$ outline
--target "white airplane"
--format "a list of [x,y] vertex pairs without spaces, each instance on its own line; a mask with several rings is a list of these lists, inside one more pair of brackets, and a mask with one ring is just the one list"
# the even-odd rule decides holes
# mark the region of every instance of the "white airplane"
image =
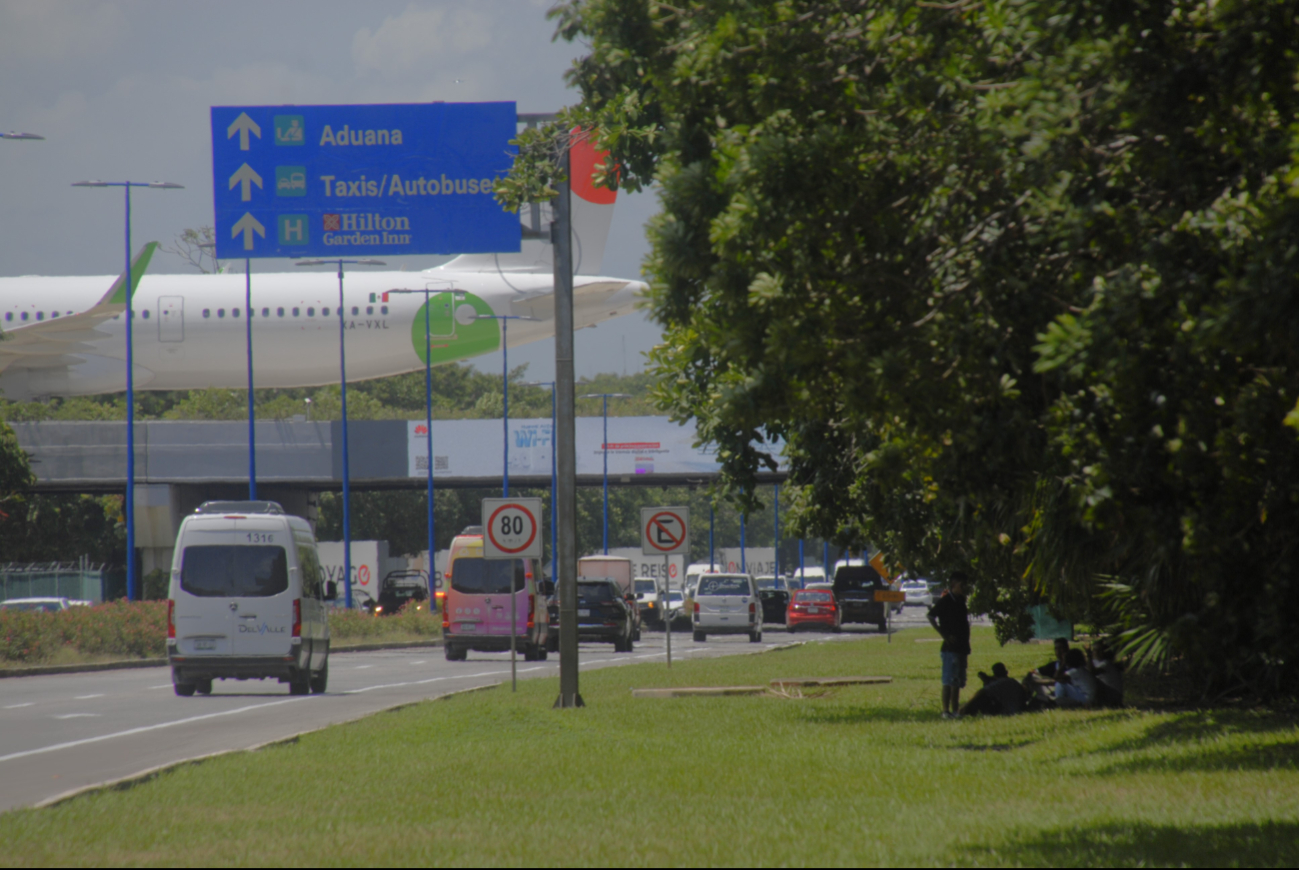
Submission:
[[[144,275],[158,243],[150,242],[132,260],[135,389],[168,390],[246,387],[245,318],[251,316],[256,386],[286,388],[336,384],[338,377],[338,282],[334,272],[253,274],[251,311],[246,311],[244,275]],[[435,365],[462,360],[501,349],[502,321],[477,315],[508,314],[532,316],[536,321],[511,321],[507,333],[510,348],[554,335],[553,270],[550,244],[526,238],[519,254],[463,255],[441,266],[418,272],[349,270],[344,277],[344,308],[348,381],[363,380],[423,369],[427,353]],[[87,395],[125,391],[125,275],[98,277],[0,277],[0,397],[17,401],[54,396]],[[632,312],[645,283],[598,275],[614,207],[614,193],[574,179],[572,203],[574,246],[574,328],[584,328]],[[429,341],[425,344],[424,293],[389,294],[395,290],[430,290]]]

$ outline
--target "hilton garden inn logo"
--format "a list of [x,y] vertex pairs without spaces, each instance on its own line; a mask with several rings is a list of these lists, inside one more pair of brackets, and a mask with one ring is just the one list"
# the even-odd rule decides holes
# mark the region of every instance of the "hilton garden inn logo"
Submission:
[[324,241],[326,245],[402,245],[411,243],[410,220],[407,216],[384,216],[378,213],[323,213],[322,218],[322,228],[325,234]]

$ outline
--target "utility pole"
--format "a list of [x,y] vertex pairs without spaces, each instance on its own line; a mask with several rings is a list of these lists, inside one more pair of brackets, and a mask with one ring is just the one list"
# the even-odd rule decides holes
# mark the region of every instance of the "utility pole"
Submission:
[[556,513],[558,529],[558,586],[560,605],[560,694],[554,706],[560,708],[585,707],[579,691],[578,645],[576,615],[576,484],[573,278],[572,255],[569,148],[565,145],[559,157],[560,174],[565,180],[556,185],[558,194],[553,201],[554,218],[551,229],[554,263],[555,341],[556,364],[555,369],[557,480]]

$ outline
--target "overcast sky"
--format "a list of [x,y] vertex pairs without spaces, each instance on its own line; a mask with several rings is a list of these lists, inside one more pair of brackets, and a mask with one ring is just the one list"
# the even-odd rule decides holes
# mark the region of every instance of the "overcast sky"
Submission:
[[[583,46],[551,41],[554,25],[544,17],[551,0],[464,0],[460,3],[315,0],[204,3],[169,0],[0,0],[0,130],[28,131],[46,136],[45,142],[0,140],[0,275],[118,274],[123,267],[121,190],[70,188],[76,180],[167,180],[185,185],[185,190],[146,190],[133,193],[133,248],[150,239],[169,243],[182,229],[213,223],[209,109],[212,105],[369,103],[514,100],[520,112],[548,112],[577,101],[561,77]],[[658,329],[638,313],[577,333],[577,375],[642,370],[642,354],[660,340]],[[647,247],[642,226],[658,207],[652,194],[620,195],[602,270],[607,275],[637,279]],[[528,361],[532,378],[553,377],[553,340],[512,351],[510,367]],[[154,258],[150,273],[184,272],[189,268],[177,257],[162,255]],[[388,262],[420,270],[446,258],[395,257]],[[254,271],[283,271],[293,268],[288,260],[254,260]],[[475,359],[480,370],[500,370],[499,354]]]

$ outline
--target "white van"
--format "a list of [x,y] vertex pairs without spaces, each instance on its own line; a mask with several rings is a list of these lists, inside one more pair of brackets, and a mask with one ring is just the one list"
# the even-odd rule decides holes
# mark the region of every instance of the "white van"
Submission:
[[694,642],[705,642],[708,634],[748,634],[751,642],[760,643],[762,639],[762,609],[753,578],[750,574],[728,573],[708,573],[700,576],[693,598],[692,628]]
[[323,583],[314,536],[306,520],[285,514],[278,503],[261,501],[206,502],[182,522],[175,546],[168,601],[168,655],[176,695],[210,694],[213,679],[279,679],[296,695],[325,692],[328,674],[329,634],[325,602],[337,596],[334,582]]

